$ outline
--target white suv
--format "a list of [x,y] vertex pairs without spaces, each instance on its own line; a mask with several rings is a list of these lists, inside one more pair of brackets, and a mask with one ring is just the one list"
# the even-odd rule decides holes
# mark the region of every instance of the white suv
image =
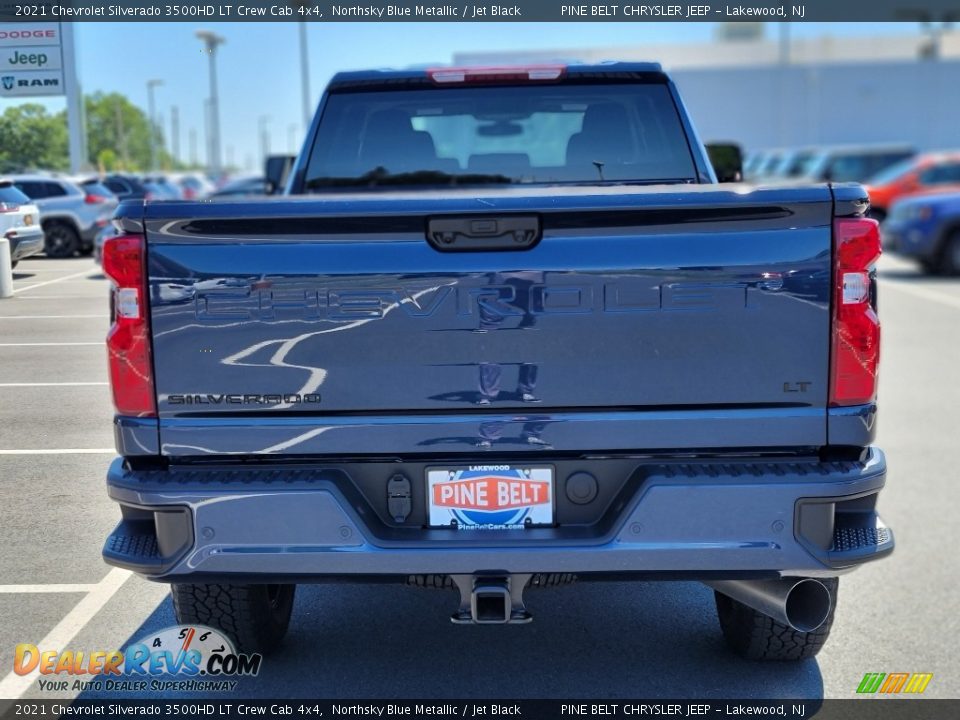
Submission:
[[12,261],[12,266],[16,267],[19,260],[42,251],[44,243],[44,235],[41,227],[38,208],[30,199],[14,186],[12,180],[0,178],[0,235],[9,241]]

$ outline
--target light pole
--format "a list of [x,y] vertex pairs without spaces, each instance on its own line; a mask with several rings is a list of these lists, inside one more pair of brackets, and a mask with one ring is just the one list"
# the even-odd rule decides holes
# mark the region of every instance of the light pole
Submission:
[[219,174],[221,169],[220,152],[220,130],[218,108],[218,98],[216,68],[216,48],[225,42],[225,38],[217,35],[213,31],[200,30],[195,33],[197,38],[203,42],[210,61],[209,70],[210,87],[209,108],[209,135],[210,155],[209,159],[210,171],[214,174]]
[[288,124],[288,153],[295,154],[297,150],[296,143],[298,124]]
[[154,97],[154,88],[158,86],[163,85],[163,81],[159,79],[151,79],[146,82],[148,97],[149,131],[149,151],[150,155],[149,164],[149,169],[154,172],[157,168],[156,131],[157,130]]
[[172,106],[170,112],[171,134],[171,151],[173,162],[180,163],[180,140],[179,117],[179,111],[178,106]]
[[310,97],[309,67],[308,60],[307,31],[307,22],[299,22],[300,55],[302,98],[304,122],[303,128],[305,133],[309,128],[312,116]]
[[262,161],[262,165],[265,165],[267,157],[269,156],[270,150],[269,136],[267,132],[266,125],[271,119],[269,115],[261,115],[258,119],[260,142]]

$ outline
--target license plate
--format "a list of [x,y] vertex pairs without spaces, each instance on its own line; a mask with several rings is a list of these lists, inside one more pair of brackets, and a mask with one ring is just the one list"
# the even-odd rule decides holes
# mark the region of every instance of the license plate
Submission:
[[506,465],[472,465],[451,467],[432,467],[427,469],[427,493],[429,512],[429,526],[434,527],[454,527],[458,529],[507,529],[553,525],[554,521],[554,469],[548,466]]

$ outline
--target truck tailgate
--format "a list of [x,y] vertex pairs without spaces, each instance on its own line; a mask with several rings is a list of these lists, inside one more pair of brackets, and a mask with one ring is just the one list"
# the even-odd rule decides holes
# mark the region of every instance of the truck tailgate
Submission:
[[[570,450],[688,447],[697,426],[696,447],[747,447],[825,443],[829,353],[832,198],[828,187],[760,189],[664,186],[352,194],[250,202],[148,204],[145,210],[153,349],[161,441],[166,454],[240,453],[397,452],[463,449],[482,422],[568,423]],[[444,218],[501,222],[518,217],[536,219],[543,238],[529,249],[445,253],[426,240],[431,219]],[[709,418],[723,419],[722,430],[711,437]],[[390,426],[392,441],[378,440],[377,429]],[[561,451],[563,433],[550,440]]]

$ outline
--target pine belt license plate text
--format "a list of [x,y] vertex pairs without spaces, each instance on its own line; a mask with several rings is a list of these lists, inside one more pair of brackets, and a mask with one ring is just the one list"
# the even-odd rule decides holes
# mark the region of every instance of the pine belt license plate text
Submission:
[[427,492],[429,512],[429,525],[433,527],[456,527],[460,529],[504,529],[552,525],[554,521],[554,472],[552,467],[501,465],[472,465],[455,467],[432,467],[427,469]]

